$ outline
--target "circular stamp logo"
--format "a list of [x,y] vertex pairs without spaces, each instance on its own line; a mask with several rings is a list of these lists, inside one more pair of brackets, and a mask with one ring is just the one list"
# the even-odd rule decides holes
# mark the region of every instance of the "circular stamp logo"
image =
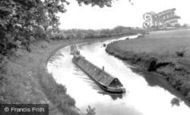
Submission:
[[9,112],[9,107],[4,107],[4,111],[7,112]]

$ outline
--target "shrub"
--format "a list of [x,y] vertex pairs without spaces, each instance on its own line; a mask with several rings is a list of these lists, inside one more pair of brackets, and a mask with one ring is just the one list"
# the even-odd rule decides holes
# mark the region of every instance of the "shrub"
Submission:
[[185,56],[185,52],[186,52],[183,48],[183,50],[176,51],[176,55],[179,57],[184,57]]
[[87,112],[86,115],[95,115],[96,113],[95,112],[95,108],[93,108],[90,106],[89,105],[86,111]]

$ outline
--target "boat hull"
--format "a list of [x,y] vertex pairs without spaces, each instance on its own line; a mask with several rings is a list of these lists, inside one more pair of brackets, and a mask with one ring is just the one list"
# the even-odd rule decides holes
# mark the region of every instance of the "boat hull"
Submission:
[[[85,58],[81,56],[79,57],[73,57],[72,61],[73,61],[74,64],[78,67],[87,75],[102,89],[107,92],[112,93],[125,93],[125,89],[121,87],[110,87],[103,84],[96,80],[93,75],[90,74],[90,71],[89,73],[86,69],[85,70],[83,66],[77,63],[77,59]],[[96,68],[98,68],[97,66]]]

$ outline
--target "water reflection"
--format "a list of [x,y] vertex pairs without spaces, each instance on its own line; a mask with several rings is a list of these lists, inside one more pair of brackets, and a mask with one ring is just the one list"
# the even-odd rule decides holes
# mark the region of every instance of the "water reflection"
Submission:
[[121,94],[108,93],[108,92],[103,91],[101,92],[97,92],[103,95],[109,95],[113,100],[120,99],[124,96]]

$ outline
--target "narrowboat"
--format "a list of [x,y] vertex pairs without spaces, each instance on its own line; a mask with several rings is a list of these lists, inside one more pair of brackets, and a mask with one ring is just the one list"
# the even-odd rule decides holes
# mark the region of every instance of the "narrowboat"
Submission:
[[76,46],[71,46],[71,54],[73,55],[72,62],[78,67],[86,74],[100,87],[105,91],[112,93],[125,93],[125,89],[119,80],[119,79],[114,77],[106,72],[105,72],[104,68],[101,69],[90,62],[83,57],[78,50]]

